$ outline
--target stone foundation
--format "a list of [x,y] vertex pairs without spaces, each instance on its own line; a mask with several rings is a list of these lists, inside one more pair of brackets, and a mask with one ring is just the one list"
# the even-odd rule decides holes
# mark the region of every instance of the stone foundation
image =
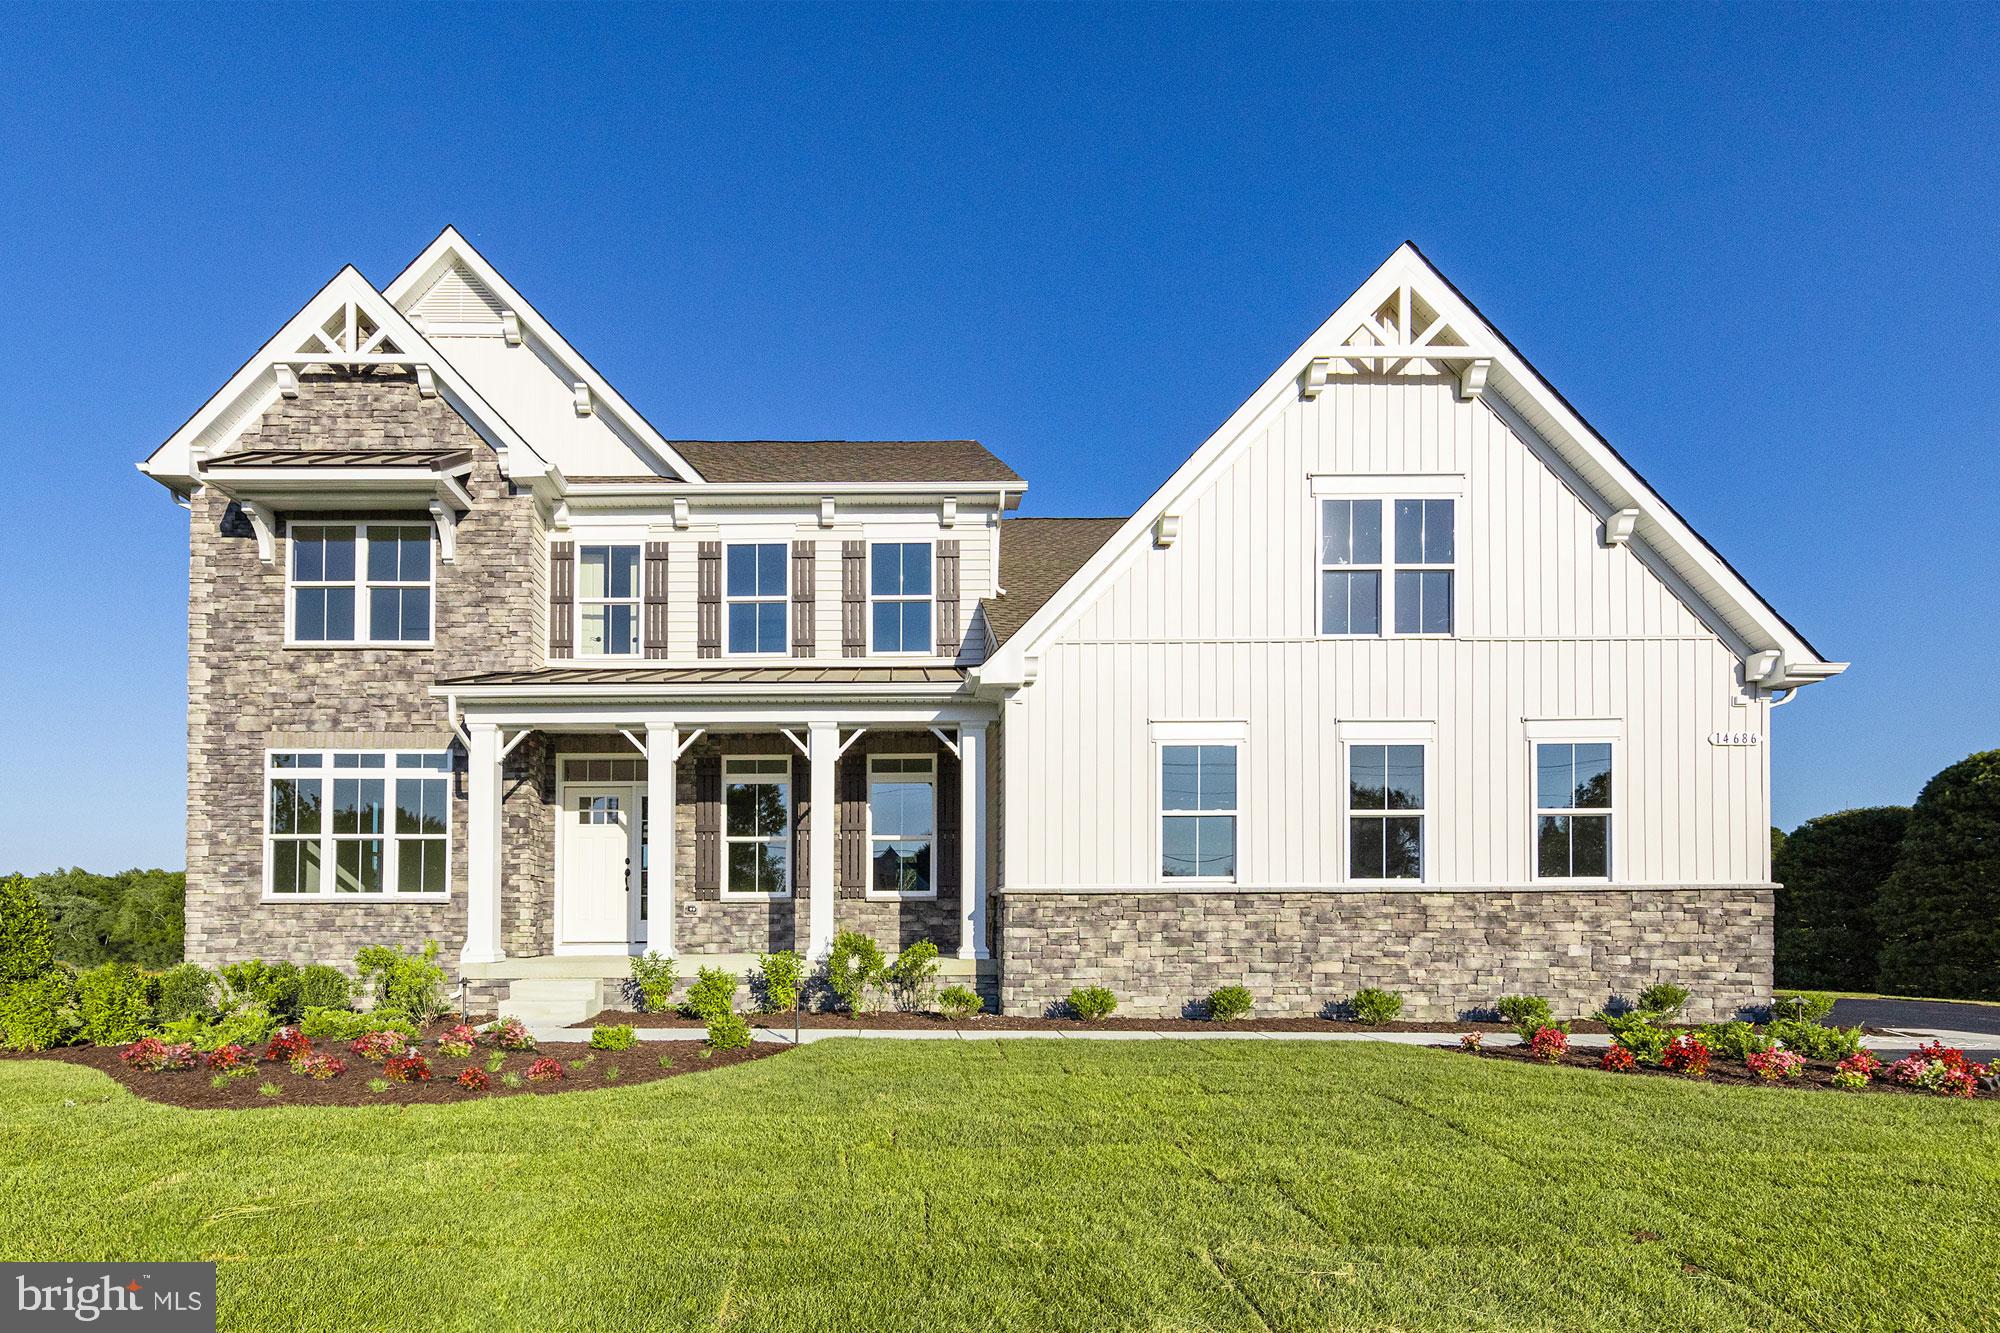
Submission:
[[1772,989],[1773,903],[1770,885],[1427,892],[1164,892],[1004,893],[1000,902],[1001,1005],[1004,1013],[1040,1016],[1061,1003],[1073,986],[1102,985],[1117,994],[1120,1014],[1163,1016],[1198,1014],[1202,999],[1216,988],[1239,983],[1250,990],[1262,1015],[1318,1015],[1369,985],[1402,992],[1407,1020],[1455,1020],[1486,1012],[1504,994],[1545,995],[1558,1017],[1586,1016],[1659,980],[1688,987],[1690,1018],[1732,1018],[1740,1008],[1767,1003]]

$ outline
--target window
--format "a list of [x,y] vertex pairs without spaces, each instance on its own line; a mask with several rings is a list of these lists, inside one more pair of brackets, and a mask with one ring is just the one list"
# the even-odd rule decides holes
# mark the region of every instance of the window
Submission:
[[[1454,628],[1455,500],[1447,498],[1382,499],[1321,499],[1320,570],[1320,628],[1323,635],[1378,635],[1389,625],[1397,635],[1450,635]],[[1383,543],[1384,504],[1389,506],[1394,520],[1392,558],[1385,566]]]
[[1541,878],[1609,879],[1611,862],[1612,746],[1608,743],[1542,743],[1535,744],[1536,816],[1536,875]]
[[1422,880],[1424,872],[1425,748],[1418,744],[1359,744],[1349,746],[1349,849],[1350,877],[1357,880]]
[[1380,628],[1381,572],[1381,512],[1379,500],[1322,500],[1321,567],[1321,633],[1330,635],[1377,634]]
[[774,654],[787,652],[787,545],[782,542],[729,544],[726,551],[727,646],[731,654]]
[[295,524],[290,526],[291,640],[296,643],[428,643],[432,636],[432,567],[431,528],[426,524]]
[[266,893],[274,897],[373,895],[445,895],[449,881],[449,752],[285,752],[272,752],[267,759]]
[[869,800],[868,807],[869,849],[872,867],[870,893],[901,897],[934,897],[935,760],[928,756],[876,756],[869,757]]
[[872,650],[879,653],[933,653],[934,647],[931,635],[932,547],[928,542],[870,544],[870,579]]
[[791,762],[785,757],[726,758],[724,769],[724,880],[722,889],[725,895],[759,897],[788,896],[790,892],[789,863],[791,816],[790,786]]
[[1395,571],[1392,595],[1396,633],[1405,635],[1428,634],[1449,635],[1453,629],[1453,579],[1455,503],[1452,499],[1405,499],[1395,501]]
[[577,572],[578,656],[632,656],[639,652],[640,598],[639,578],[640,552],[639,545],[584,545],[579,548]]
[[1162,873],[1164,877],[1234,878],[1236,872],[1237,746],[1225,744],[1177,745],[1161,746]]

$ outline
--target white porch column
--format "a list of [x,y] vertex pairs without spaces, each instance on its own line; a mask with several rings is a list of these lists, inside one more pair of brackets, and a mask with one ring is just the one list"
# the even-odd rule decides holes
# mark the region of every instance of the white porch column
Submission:
[[668,957],[674,956],[675,876],[677,769],[680,729],[675,723],[647,723],[646,728],[648,830],[647,843],[648,897],[645,948]]
[[497,723],[470,721],[468,726],[467,893],[467,922],[465,942],[460,957],[461,964],[496,962],[505,957],[500,931],[500,849],[502,797],[500,735]]
[[980,960],[988,959],[987,920],[988,909],[987,860],[988,822],[986,736],[986,722],[962,723],[958,729],[960,774],[960,831],[961,939],[958,955],[961,959]]
[[831,949],[834,932],[837,838],[836,766],[840,747],[838,725],[830,722],[813,722],[808,725],[810,792],[808,852],[809,874],[809,959],[823,959]]

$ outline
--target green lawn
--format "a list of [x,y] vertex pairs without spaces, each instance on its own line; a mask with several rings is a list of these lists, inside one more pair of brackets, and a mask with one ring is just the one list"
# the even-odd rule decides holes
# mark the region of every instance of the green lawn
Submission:
[[1530,1067],[1391,1045],[1267,1042],[845,1042],[654,1086],[443,1107],[183,1112],[136,1100],[100,1074],[52,1062],[0,1062],[0,1253],[11,1259],[211,1258],[220,1261],[222,1327],[271,1329],[700,1328],[847,1330],[959,1329],[1972,1328],[2000,1321],[2000,1107],[1925,1099],[1720,1088]]

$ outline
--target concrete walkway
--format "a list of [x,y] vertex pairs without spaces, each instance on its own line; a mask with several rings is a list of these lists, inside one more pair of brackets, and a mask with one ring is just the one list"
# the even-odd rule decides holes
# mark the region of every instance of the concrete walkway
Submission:
[[[1457,1034],[1425,1032],[1254,1032],[1226,1030],[956,1029],[849,1029],[801,1028],[798,1044],[845,1038],[880,1040],[1071,1040],[1094,1041],[1230,1040],[1341,1042],[1380,1042],[1417,1046],[1456,1046]],[[1863,1046],[1876,1051],[1909,1051],[1934,1040],[1965,1049],[1968,1055],[1981,1060],[2000,1052],[2000,1043],[1992,1034],[1944,1030],[1908,1029],[1892,1035],[1864,1037]],[[702,1041],[707,1035],[704,1027],[637,1028],[639,1041]],[[589,1027],[531,1027],[536,1041],[588,1042]],[[792,1030],[753,1028],[754,1042],[793,1045]],[[1577,1034],[1571,1038],[1572,1047],[1601,1048],[1611,1044],[1606,1034]],[[1498,1047],[1521,1043],[1513,1033],[1487,1032],[1486,1043]]]

